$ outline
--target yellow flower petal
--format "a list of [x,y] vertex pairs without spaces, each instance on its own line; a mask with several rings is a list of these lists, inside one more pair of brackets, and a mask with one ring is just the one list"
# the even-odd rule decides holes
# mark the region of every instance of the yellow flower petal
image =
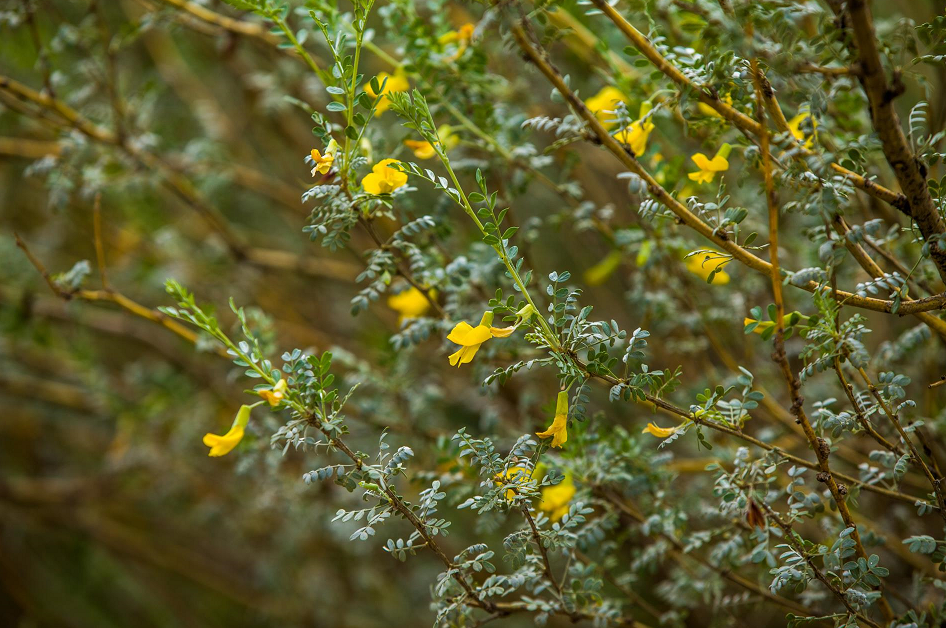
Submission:
[[447,337],[448,340],[462,346],[468,346],[479,345],[492,337],[489,326],[481,325],[473,327],[464,321],[460,321],[454,328]]
[[[700,253],[687,257],[685,260],[687,270],[699,276],[706,282],[713,270],[724,267],[728,262],[730,258],[714,253]],[[724,285],[729,283],[731,277],[723,270],[719,270],[713,278],[713,285]]]
[[675,434],[678,428],[664,428],[657,426],[654,422],[649,422],[647,426],[642,431],[642,433],[647,433],[659,438],[667,438]]
[[257,394],[262,398],[268,402],[271,406],[275,406],[279,404],[285,396],[285,392],[287,388],[287,384],[286,380],[282,379],[270,390],[260,390]]
[[620,102],[627,102],[627,98],[620,90],[613,86],[605,86],[594,96],[588,99],[585,103],[587,107],[598,119],[606,128],[613,126],[615,122],[607,122],[614,117],[612,113],[606,113],[606,111],[614,111]]
[[[425,296],[423,292],[412,286],[410,288],[399,293],[388,297],[387,302],[389,307],[399,313],[399,322],[409,318],[418,318],[427,312],[430,307],[430,302]],[[431,298],[436,298],[436,290],[430,290]]]
[[429,142],[425,141],[411,140],[404,140],[404,145],[411,149],[415,156],[416,157],[423,160],[433,158],[436,154],[435,147]]
[[542,501],[539,505],[539,509],[547,513],[551,521],[558,521],[568,512],[570,503],[576,493],[576,488],[573,483],[571,476],[566,474],[566,478],[560,484],[543,488],[541,494]]
[[[390,102],[386,94],[393,92],[402,92],[407,91],[410,87],[409,81],[403,71],[399,69],[394,75],[384,72],[380,72],[376,77],[379,84],[385,83],[380,93],[382,97],[378,103],[375,112],[375,116],[379,116],[390,108]],[[369,83],[364,90],[374,99],[378,96],[371,87]],[[383,82],[386,77],[388,82]]]
[[384,159],[373,166],[372,171],[362,179],[362,187],[368,193],[373,195],[388,194],[401,187],[407,184],[408,178],[407,174],[390,166],[401,162],[395,159]]
[[535,434],[541,438],[547,438],[552,437],[551,447],[561,447],[567,440],[567,415],[561,414],[557,414],[554,418],[552,423],[547,430]]
[[493,337],[502,338],[508,337],[516,330],[516,326],[512,326],[503,328],[490,327],[490,332]]
[[209,456],[214,457],[222,456],[230,452],[237,446],[244,436],[245,431],[243,426],[234,426],[223,436],[207,433],[203,438],[203,442],[206,446],[210,447]]

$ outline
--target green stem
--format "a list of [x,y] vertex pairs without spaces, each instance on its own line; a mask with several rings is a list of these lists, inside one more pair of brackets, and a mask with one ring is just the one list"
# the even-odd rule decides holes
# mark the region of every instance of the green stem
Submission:
[[[492,246],[503,262],[508,272],[524,297],[535,313],[540,323],[543,334],[552,349],[557,352],[561,352],[561,346],[556,335],[535,304],[519,274],[501,244]],[[444,153],[438,137],[438,153],[440,153],[441,160],[448,172],[451,179],[463,202],[464,209],[477,226],[483,235],[488,235],[482,223],[476,215],[465,193],[462,189],[445,153]]]
[[279,27],[298,53],[304,60],[311,70],[321,79],[325,82],[322,71],[318,66],[304,47],[300,44],[295,36],[284,21],[275,14],[269,14],[268,17]]

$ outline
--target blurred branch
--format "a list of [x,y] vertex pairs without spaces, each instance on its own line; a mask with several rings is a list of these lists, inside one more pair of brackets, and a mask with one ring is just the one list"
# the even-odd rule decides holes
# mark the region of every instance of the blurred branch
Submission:
[[[55,113],[88,137],[101,143],[117,147],[145,168],[159,173],[165,185],[182,201],[201,215],[212,229],[222,237],[235,258],[265,268],[290,268],[304,272],[309,275],[345,281],[350,281],[361,271],[357,266],[330,259],[302,258],[283,251],[248,247],[232,229],[217,209],[205,201],[191,181],[171,168],[163,159],[144,149],[128,143],[106,129],[88,120],[63,102],[51,98],[5,76],[0,76],[0,91],[26,100]],[[287,256],[293,260],[290,264],[287,260]],[[270,266],[274,259],[276,266]]]
[[878,50],[870,7],[865,0],[849,0],[846,5],[860,63],[861,72],[859,76],[870,107],[871,122],[879,137],[883,151],[908,202],[898,208],[915,221],[928,245],[931,257],[946,284],[946,227],[935,205],[927,184],[927,166],[913,153],[905,136],[893,102],[905,89],[898,70],[894,73],[892,82],[888,83]]
[[[197,334],[159,311],[148,308],[111,289],[93,290],[84,289],[70,290],[64,289],[58,285],[42,263],[33,254],[18,234],[14,234],[17,246],[22,250],[30,262],[40,274],[54,294],[64,300],[69,300],[75,298],[87,301],[104,301],[113,303],[135,315],[158,324],[193,344],[197,343]],[[221,347],[216,350],[223,356],[228,355]]]

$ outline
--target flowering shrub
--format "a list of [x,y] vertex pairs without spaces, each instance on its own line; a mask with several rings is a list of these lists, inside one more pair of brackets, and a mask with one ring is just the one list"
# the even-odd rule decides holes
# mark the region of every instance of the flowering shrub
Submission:
[[14,625],[388,625],[803,626],[941,626],[945,620],[946,426],[946,181],[942,167],[945,16],[929,8],[858,0],[650,0],[462,3],[355,0],[147,0],[98,3],[25,0],[0,11],[0,152],[6,157],[3,217],[18,231],[3,244],[4,400],[13,413],[0,444],[5,466],[0,492],[0,611]]

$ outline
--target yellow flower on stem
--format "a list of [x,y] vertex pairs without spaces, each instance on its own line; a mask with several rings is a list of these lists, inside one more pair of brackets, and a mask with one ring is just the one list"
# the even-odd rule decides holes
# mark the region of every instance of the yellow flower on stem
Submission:
[[314,164],[311,173],[313,177],[318,173],[325,175],[331,170],[338,146],[333,138],[327,147],[324,155],[317,149],[310,150],[310,156]]
[[552,438],[551,447],[561,447],[567,440],[567,419],[569,407],[567,391],[562,391],[558,394],[556,406],[556,413],[551,424],[547,430],[535,434],[541,438]]
[[259,390],[257,394],[272,406],[276,406],[282,401],[285,396],[285,392],[287,388],[287,381],[284,379],[280,379],[272,389]]
[[380,89],[380,93],[376,93],[369,82],[365,89],[366,93],[373,98],[381,97],[375,109],[375,116],[379,116],[390,108],[390,101],[386,94],[394,92],[402,92],[406,91],[410,88],[410,84],[406,75],[402,69],[398,68],[393,76],[386,72],[381,72],[376,76]]
[[699,250],[690,254],[685,260],[687,270],[699,276],[705,281],[709,281],[710,275],[716,270],[711,283],[715,285],[724,285],[729,283],[730,277],[722,268],[729,262],[731,258],[723,254],[710,250]]
[[699,169],[697,172],[692,172],[688,174],[689,179],[701,184],[712,182],[716,173],[726,171],[729,167],[729,163],[727,159],[731,151],[731,147],[728,143],[724,143],[720,148],[712,160],[702,153],[698,153],[692,156],[692,159]]
[[[713,107],[700,101],[697,106],[699,111],[706,116],[719,118],[723,118]],[[720,100],[730,106],[733,106],[733,100],[730,94],[725,94]]]
[[[525,467],[519,466],[508,468],[504,473],[499,473],[493,478],[497,485],[501,485],[505,483],[505,480],[509,480],[528,479],[529,473]],[[505,499],[508,501],[512,501],[516,493],[515,489],[507,489],[505,492]]]
[[650,434],[656,437],[663,439],[667,438],[676,433],[679,427],[669,428],[664,428],[657,426],[654,422],[649,422],[646,427],[642,431],[642,433]]
[[609,85],[602,88],[596,95],[589,98],[585,103],[587,107],[607,129],[611,127],[616,123],[610,120],[614,117],[612,112],[615,110],[620,102],[627,103],[627,97],[617,88]]
[[416,158],[424,160],[432,158],[437,154],[434,145],[427,141],[413,140],[404,140],[404,145],[411,149]]
[[[412,150],[416,158],[423,160],[433,158],[437,153],[435,146],[429,142],[425,141],[411,140],[404,140],[405,146]],[[441,125],[437,131],[443,151],[448,151],[455,147],[459,142],[460,138],[452,132],[452,128],[448,125]]]
[[463,321],[457,324],[446,338],[452,342],[461,346],[459,350],[449,356],[450,365],[458,367],[471,361],[483,343],[494,337],[507,337],[513,333],[518,325],[505,328],[491,327],[494,312],[488,311],[483,314],[481,321],[478,326],[474,327]]
[[475,31],[475,25],[472,23],[466,23],[457,30],[452,30],[445,33],[438,38],[438,43],[444,46],[454,43],[457,45],[456,51],[447,58],[451,61],[458,59],[463,53],[469,45],[473,38]]
[[408,178],[407,174],[390,166],[401,162],[395,159],[384,159],[373,166],[372,171],[362,179],[361,183],[364,190],[368,193],[374,195],[388,194],[407,184]]
[[[403,323],[404,320],[411,318],[418,318],[427,312],[430,307],[430,302],[422,291],[412,286],[410,288],[399,293],[389,296],[387,300],[388,307],[399,313],[399,323]],[[430,297],[435,299],[437,292],[434,290],[429,291]]]
[[[813,141],[817,134],[817,123],[816,119],[810,116],[810,112],[802,112],[791,119],[788,123],[789,128],[796,141],[803,142],[803,146],[807,149],[813,148]],[[806,141],[805,137],[805,132],[802,128],[802,123],[811,117],[812,134]]]
[[205,434],[203,441],[204,445],[210,447],[209,456],[213,457],[217,457],[225,455],[234,449],[244,437],[246,426],[250,417],[250,413],[253,406],[243,405],[239,410],[230,429],[226,434],[222,436],[210,433]]
[[570,503],[576,493],[576,488],[570,473],[566,473],[563,481],[557,485],[544,487],[541,492],[541,502],[539,505],[539,509],[546,513],[551,521],[555,522],[561,519],[569,510]]
[[649,101],[645,101],[640,108],[639,115],[639,119],[615,135],[616,139],[629,146],[634,155],[638,157],[642,155],[646,150],[646,146],[650,133],[654,130],[655,126],[647,114],[652,110],[652,105]]

